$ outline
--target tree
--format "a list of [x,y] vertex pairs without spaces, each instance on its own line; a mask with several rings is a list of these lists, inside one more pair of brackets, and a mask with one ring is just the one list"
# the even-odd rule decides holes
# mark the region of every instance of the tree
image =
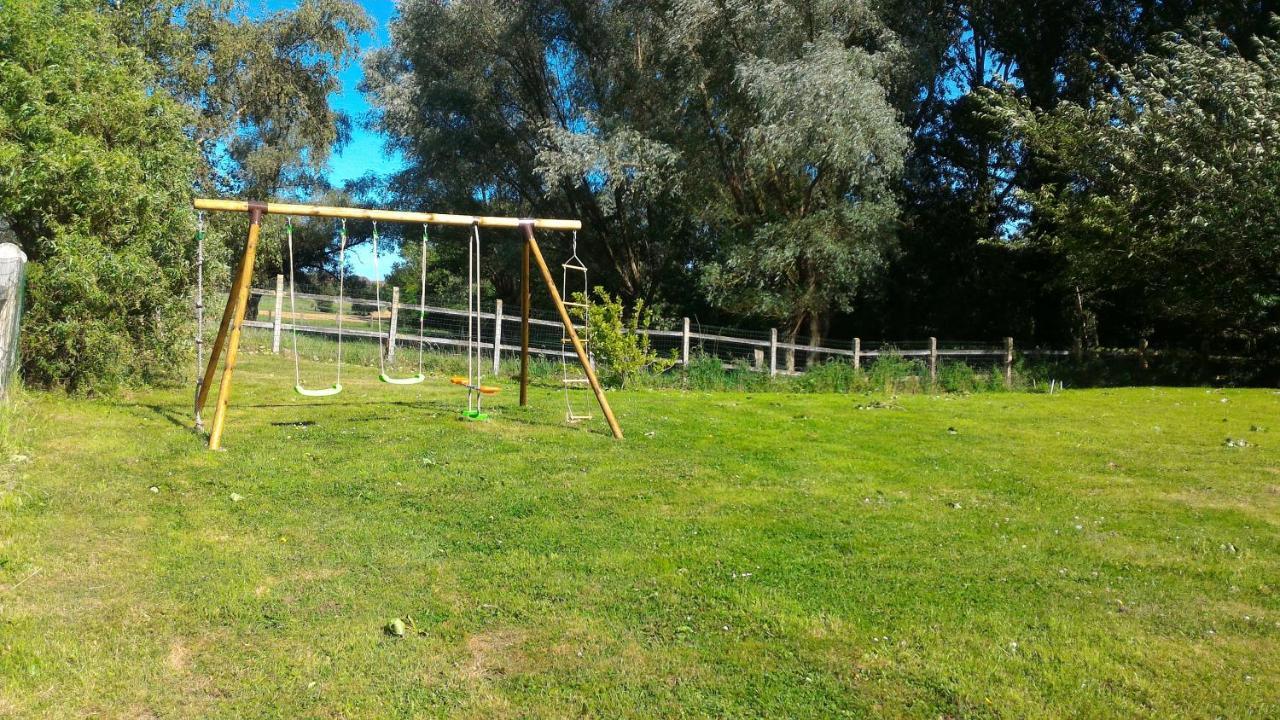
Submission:
[[191,183],[197,163],[196,149],[184,131],[193,118],[166,94],[150,92],[155,70],[139,52],[122,45],[92,3],[73,0],[8,0],[0,17],[0,169],[0,215],[10,223],[31,260],[22,348],[24,373],[29,381],[77,390],[108,390],[118,385],[169,380],[186,371],[189,354],[189,287],[192,253]]
[[1070,280],[1093,306],[1126,306],[1137,326],[1124,329],[1133,333],[1165,332],[1174,337],[1193,334],[1211,337],[1236,336],[1275,342],[1280,321],[1280,241],[1274,232],[1280,221],[1280,64],[1280,43],[1266,38],[1252,39],[1252,60],[1224,35],[1211,30],[1171,35],[1132,64],[1116,67],[1103,63],[1105,81],[1089,103],[1063,103],[1051,111],[1039,111],[1012,94],[988,95],[993,114],[1041,161],[1064,179],[1023,194],[1040,219],[1025,233],[1028,240],[1065,257]]
[[585,219],[581,248],[625,296],[696,307],[707,290],[725,311],[788,319],[792,338],[806,321],[817,336],[832,312],[846,305],[859,281],[875,270],[892,238],[895,206],[889,184],[901,164],[907,140],[888,100],[889,70],[898,51],[895,37],[865,4],[830,1],[761,3],[759,8],[708,2],[633,4],[554,0],[518,4],[406,1],[392,29],[393,45],[367,62],[367,87],[379,111],[379,124],[411,163],[391,186],[411,203],[474,207],[479,199],[494,209],[523,214],[564,214]]
[[194,110],[191,133],[205,160],[196,186],[201,192],[259,198],[302,195],[328,190],[322,174],[332,149],[342,144],[348,137],[351,119],[330,105],[329,96],[340,88],[338,73],[358,55],[357,36],[372,27],[368,17],[357,3],[347,0],[302,0],[297,7],[257,18],[250,15],[243,0],[146,0],[117,4],[111,15],[124,42],[137,48],[158,67],[157,85]]

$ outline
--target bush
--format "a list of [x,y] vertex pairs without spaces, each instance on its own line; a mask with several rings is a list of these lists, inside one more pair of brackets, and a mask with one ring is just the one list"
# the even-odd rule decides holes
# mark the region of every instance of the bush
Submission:
[[[571,308],[573,314],[580,323],[586,315],[590,349],[595,359],[602,366],[601,379],[605,385],[618,388],[625,387],[628,379],[643,370],[661,374],[677,362],[676,356],[662,357],[652,350],[649,337],[637,330],[650,328],[651,317],[642,300],[637,300],[629,316],[625,312],[621,300],[612,296],[601,286],[596,286],[593,291],[595,301],[591,303],[590,312],[584,312],[585,308],[577,307]],[[574,293],[575,301],[582,303],[588,302],[582,293]]]
[[938,373],[938,385],[942,390],[952,393],[970,393],[978,391],[984,384],[983,379],[974,370],[971,366],[963,362],[941,362]]
[[137,51],[120,45],[93,3],[51,0],[6,0],[0,19],[0,169],[0,213],[9,221],[29,259],[26,317],[23,322],[22,363],[28,383],[88,390],[110,390],[120,385],[173,379],[187,371],[191,348],[190,295],[194,224],[189,200],[198,156],[184,131],[188,113],[164,92],[150,92],[152,69]]

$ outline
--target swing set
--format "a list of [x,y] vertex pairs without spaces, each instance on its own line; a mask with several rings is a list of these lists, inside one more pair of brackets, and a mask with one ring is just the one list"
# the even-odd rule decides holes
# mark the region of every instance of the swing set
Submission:
[[[480,227],[522,230],[520,366],[519,405],[527,406],[531,280],[531,261],[536,263],[562,323],[564,344],[572,347],[583,376],[571,376],[566,351],[561,350],[569,423],[591,418],[589,414],[575,412],[567,392],[572,385],[589,384],[614,438],[622,439],[622,431],[608,403],[579,333],[583,326],[575,325],[568,309],[580,303],[565,300],[556,285],[534,235],[534,229],[575,232],[573,257],[562,266],[565,272],[563,293],[568,293],[568,273],[580,273],[585,289],[586,269],[576,255],[576,231],[581,228],[581,221],[477,216],[214,199],[194,199],[194,207],[199,211],[248,213],[250,222],[248,235],[233,274],[232,286],[208,359],[197,382],[194,407],[196,428],[203,429],[202,414],[221,359],[222,371],[208,442],[209,449],[220,449],[229,409],[232,385],[263,216],[273,214],[291,217],[319,217],[340,219],[337,367],[335,382],[329,387],[309,388],[303,385],[297,350],[297,322],[292,323],[296,392],[305,397],[323,398],[341,393],[342,337],[345,275],[346,219],[373,221],[372,243],[377,307],[381,308],[381,279],[378,267],[378,221],[422,225],[422,248],[420,268],[418,374],[406,377],[390,377],[385,364],[386,350],[381,317],[378,313],[379,357],[379,380],[394,385],[410,385],[424,382],[425,298],[427,229],[429,225],[471,226],[468,247],[467,377],[453,376],[451,382],[467,389],[467,407],[462,416],[469,420],[487,419],[481,405],[484,397],[496,394],[500,388],[482,384],[482,367],[480,255]],[[292,227],[291,221],[286,223],[286,241],[289,265],[289,298],[291,315],[296,319]],[[203,259],[203,225],[197,235],[197,258]],[[199,328],[197,332],[197,365],[201,365],[203,345]],[[203,309],[202,297],[197,297],[197,323],[202,323]],[[585,325],[587,308],[578,310]]]

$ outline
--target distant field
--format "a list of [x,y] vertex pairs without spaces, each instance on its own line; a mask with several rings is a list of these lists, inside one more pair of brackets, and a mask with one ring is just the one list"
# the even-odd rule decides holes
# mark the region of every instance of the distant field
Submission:
[[[535,386],[531,409],[517,408],[514,384],[504,378],[487,424],[458,421],[461,394],[438,373],[419,386],[387,387],[366,366],[344,371],[345,393],[323,401],[296,396],[289,361],[254,353],[243,357],[223,453],[210,453],[189,429],[189,390],[143,392],[108,401],[30,393],[23,403],[31,422],[0,476],[0,715],[19,718],[830,717],[1279,717],[1280,699],[1280,395],[1271,390],[1137,389],[906,397],[629,391],[610,396],[628,439],[613,442],[600,422],[567,429],[559,392]],[[332,368],[308,361],[303,370],[319,384]],[[395,617],[408,624],[403,639],[383,632]]]

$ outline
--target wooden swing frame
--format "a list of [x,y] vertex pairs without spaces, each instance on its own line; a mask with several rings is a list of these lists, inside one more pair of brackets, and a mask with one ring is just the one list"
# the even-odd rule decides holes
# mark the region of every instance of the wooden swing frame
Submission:
[[385,222],[520,229],[524,237],[521,266],[520,406],[528,405],[529,324],[531,292],[530,261],[536,262],[554,305],[614,437],[622,440],[622,431],[611,409],[535,238],[534,229],[569,231],[582,229],[580,220],[531,219],[397,211],[342,207],[211,199],[194,199],[193,204],[196,210],[220,212],[240,212],[249,214],[250,225],[245,245],[234,270],[232,286],[204,372],[196,400],[196,416],[202,412],[220,360],[225,357],[208,443],[210,450],[220,449],[226,423],[243,322],[247,308],[262,219],[267,214],[364,220]]

